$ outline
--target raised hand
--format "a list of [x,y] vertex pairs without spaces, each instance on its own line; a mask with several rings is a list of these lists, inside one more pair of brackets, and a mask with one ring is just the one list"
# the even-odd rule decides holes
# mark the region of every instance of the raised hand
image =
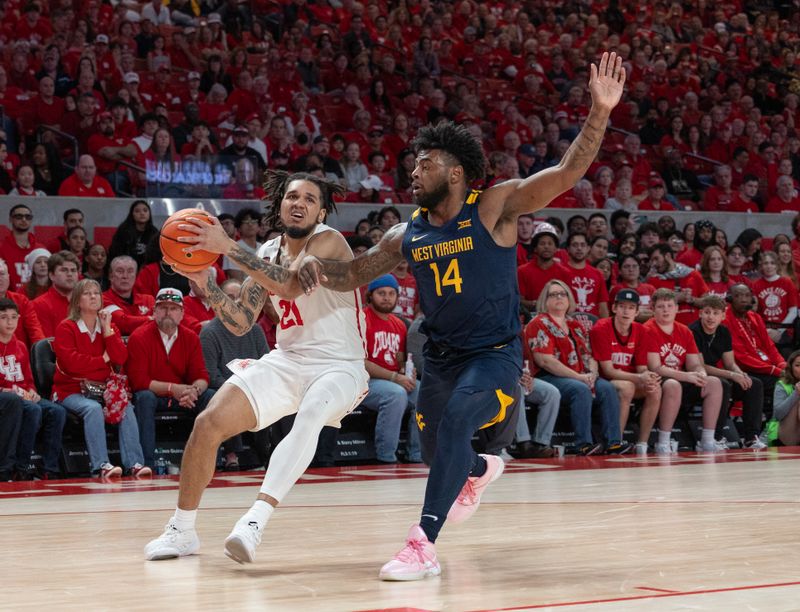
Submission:
[[622,58],[615,53],[603,52],[599,65],[591,64],[589,86],[593,104],[608,111],[612,110],[619,102],[623,93],[626,76],[626,72],[622,65]]
[[214,253],[227,254],[231,246],[235,244],[226,233],[219,221],[216,217],[210,217],[210,223],[204,220],[188,217],[178,227],[182,230],[193,233],[193,236],[183,236],[178,238],[179,242],[187,243],[187,247],[183,249],[186,253],[200,250],[208,251]]

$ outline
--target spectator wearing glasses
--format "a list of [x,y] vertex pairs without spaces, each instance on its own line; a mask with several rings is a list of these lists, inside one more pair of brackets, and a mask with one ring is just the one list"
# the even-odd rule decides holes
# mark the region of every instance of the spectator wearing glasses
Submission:
[[32,231],[33,213],[27,205],[17,204],[12,206],[9,212],[9,219],[11,232],[0,244],[0,259],[4,260],[8,267],[10,282],[10,288],[15,291],[20,291],[22,287],[30,278],[31,270],[25,260],[26,256],[35,249],[41,247]]

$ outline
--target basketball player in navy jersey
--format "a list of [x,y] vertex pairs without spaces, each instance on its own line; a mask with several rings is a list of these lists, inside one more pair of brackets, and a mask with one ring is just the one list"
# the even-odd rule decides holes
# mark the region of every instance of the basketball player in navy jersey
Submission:
[[416,165],[411,178],[416,209],[408,223],[392,227],[377,245],[351,262],[327,262],[308,256],[299,269],[300,282],[309,292],[318,286],[347,292],[393,269],[404,256],[408,260],[417,281],[425,329],[429,339],[425,348],[425,367],[418,402],[418,419],[425,461],[431,465],[420,522],[410,528],[405,547],[381,569],[380,577],[385,580],[415,580],[441,574],[434,543],[446,519],[462,522],[475,512],[484,489],[503,472],[503,461],[496,456],[475,454],[470,443],[475,430],[503,420],[521,372],[516,265],[517,218],[542,208],[581,179],[598,153],[610,113],[620,100],[626,77],[620,56],[604,53],[598,66],[592,64],[589,85],[592,98],[592,109],[581,131],[559,163],[528,178],[500,183],[481,193],[468,187],[483,176],[485,160],[480,144],[462,127],[447,123],[421,129],[415,141]]

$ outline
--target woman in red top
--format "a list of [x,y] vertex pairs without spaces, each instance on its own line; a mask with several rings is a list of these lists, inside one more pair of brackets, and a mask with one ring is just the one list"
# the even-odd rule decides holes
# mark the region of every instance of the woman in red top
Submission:
[[777,255],[778,265],[778,274],[789,278],[796,287],[800,290],[800,284],[798,284],[798,278],[795,270],[793,254],[791,246],[789,242],[784,242],[777,245],[773,244]]
[[601,410],[603,435],[606,443],[606,452],[610,454],[621,454],[629,450],[630,445],[622,441],[619,424],[619,401],[615,390],[609,381],[598,377],[598,365],[591,355],[588,339],[580,323],[567,315],[575,311],[575,302],[568,286],[560,280],[551,280],[543,288],[537,302],[537,315],[525,328],[525,341],[532,351],[535,366],[540,369],[537,376],[557,387],[570,408],[571,419],[575,432],[575,447],[578,454],[586,456],[601,453],[604,444],[592,442],[592,409],[595,405]]
[[709,288],[709,294],[716,295],[724,299],[728,293],[728,289],[735,283],[729,278],[726,266],[726,259],[724,251],[718,246],[710,246],[705,251],[701,259],[700,268],[701,275],[706,282]]
[[797,290],[789,278],[778,274],[777,257],[773,251],[761,253],[759,264],[760,278],[753,282],[752,287],[753,294],[757,301],[756,311],[760,314],[767,326],[770,337],[777,343],[785,339],[786,328],[782,327],[793,323],[797,316],[797,309],[798,299]]
[[638,260],[635,255],[629,254],[622,257],[618,260],[619,270],[619,283],[613,286],[609,295],[609,303],[614,303],[617,293],[623,289],[631,289],[637,292],[640,298],[639,307],[639,313],[636,319],[639,322],[643,322],[651,318],[653,314],[650,302],[650,298],[655,291],[655,287],[649,283],[640,282],[641,274],[641,267]]
[[[104,478],[121,476],[122,469],[109,463],[103,409],[99,402],[81,394],[81,380],[105,382],[113,371],[114,366],[121,366],[127,360],[127,349],[117,329],[111,325],[111,314],[102,310],[102,299],[100,285],[92,279],[84,279],[76,284],[70,298],[68,318],[60,323],[56,329],[53,346],[56,357],[56,367],[53,383],[53,400],[59,402],[68,410],[82,419],[92,475]],[[139,437],[139,430],[133,406],[129,404],[119,425],[119,443],[122,461],[134,477],[151,476],[151,469],[143,465],[144,459]]]

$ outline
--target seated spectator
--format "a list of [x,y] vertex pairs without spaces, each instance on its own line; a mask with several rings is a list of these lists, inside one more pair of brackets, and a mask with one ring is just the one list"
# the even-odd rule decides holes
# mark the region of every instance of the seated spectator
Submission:
[[[205,363],[210,379],[210,388],[219,389],[233,375],[227,364],[236,359],[259,359],[269,351],[264,332],[258,324],[254,326],[242,336],[238,336],[229,331],[218,318],[213,318],[202,329],[199,336]],[[242,450],[241,436],[237,435],[225,442],[225,471],[233,471],[239,468],[238,455]],[[237,280],[229,279],[219,287],[233,301],[239,298],[242,284]]]
[[184,315],[183,296],[180,291],[172,288],[162,288],[156,295],[153,320],[141,326],[132,333],[128,342],[128,358],[126,367],[134,394],[145,465],[153,466],[156,441],[155,428],[155,414],[157,410],[182,409],[200,412],[206,407],[214,392],[208,388],[209,377],[205,367],[201,345],[197,334],[181,324]]
[[105,178],[96,175],[97,168],[93,159],[90,155],[82,155],[79,159],[79,163],[75,172],[64,180],[59,189],[58,196],[69,197],[114,197],[115,193],[110,184]]
[[735,212],[759,212],[759,203],[754,199],[758,196],[759,184],[758,177],[751,174],[745,174],[738,188],[731,210]]
[[63,165],[54,146],[50,143],[37,143],[33,148],[31,154],[31,162],[34,172],[34,188],[39,191],[43,191],[47,196],[57,196],[60,185],[64,178],[64,172]]
[[663,179],[660,176],[656,175],[650,178],[648,182],[647,196],[638,203],[638,210],[643,211],[672,211],[678,209],[666,196],[666,193]]
[[518,267],[523,265],[534,257],[534,248],[532,238],[534,230],[536,226],[533,215],[521,215],[517,220],[517,265]]
[[415,277],[410,273],[408,261],[403,260],[393,269],[391,273],[398,282],[398,299],[393,314],[399,317],[409,324],[419,315],[419,296]]
[[83,212],[79,209],[75,208],[69,208],[62,213],[64,227],[63,231],[60,235],[48,242],[45,246],[49,251],[54,252],[65,250],[69,250],[69,245],[67,241],[67,233],[74,227],[84,227],[85,219]]
[[762,276],[752,283],[752,290],[757,302],[756,310],[767,326],[769,337],[777,344],[784,344],[791,341],[792,333],[787,333],[788,329],[794,322],[798,314],[798,297],[797,292],[790,278],[777,274],[777,257],[773,251],[762,252],[759,261],[759,271]]
[[153,238],[158,235],[158,230],[153,223],[150,205],[144,200],[136,200],[130,206],[128,214],[125,219],[117,229],[112,239],[108,255],[109,259],[113,261],[117,257],[124,255],[133,258],[138,267],[143,264],[147,246]]
[[707,211],[722,212],[731,212],[734,208],[736,197],[736,192],[733,187],[732,182],[732,172],[730,166],[723,164],[715,167],[714,174],[714,184],[705,191],[703,203],[703,209]]
[[728,294],[730,287],[736,283],[729,277],[726,267],[726,258],[724,250],[721,247],[712,245],[705,249],[700,264],[700,273],[707,285],[709,289],[708,295],[714,295],[724,299]]
[[630,212],[634,212],[638,210],[639,200],[632,195],[632,186],[629,179],[619,179],[615,185],[614,190],[613,197],[606,199],[603,207],[608,210],[622,210]]
[[580,233],[571,233],[567,239],[567,245],[568,260],[565,268],[567,275],[566,281],[571,290],[576,302],[578,312],[589,314],[600,318],[609,316],[608,303],[608,292],[605,280],[597,269],[587,263],[589,248],[586,234]]
[[33,300],[32,304],[38,316],[45,337],[53,337],[59,324],[69,316],[69,308],[72,292],[78,280],[80,265],[78,258],[72,253],[67,251],[61,251],[50,256],[48,260],[48,274],[52,285],[45,293]]
[[104,310],[111,314],[113,322],[123,336],[129,336],[139,327],[152,320],[154,304],[154,296],[140,293],[134,290],[137,271],[136,261],[132,257],[125,255],[119,255],[112,260],[109,267],[109,276],[110,288],[102,294],[105,305]]
[[544,285],[550,280],[555,279],[566,281],[568,277],[568,272],[564,266],[555,260],[555,256],[558,246],[558,234],[556,229],[548,223],[540,223],[536,228],[531,239],[534,256],[532,260],[518,268],[517,273],[521,305],[533,312]]
[[127,170],[123,167],[119,166],[118,162],[123,161],[132,162],[136,159],[138,151],[136,145],[122,134],[117,134],[114,119],[111,112],[105,111],[98,116],[98,131],[88,138],[88,152],[96,160],[97,172],[113,186],[117,195],[122,191],[128,192],[130,188],[130,182]]
[[628,418],[632,401],[636,399],[644,399],[640,414],[638,437],[635,448],[637,454],[647,454],[649,437],[657,416],[662,409],[669,414],[678,412],[680,401],[680,387],[674,380],[662,381],[660,376],[647,369],[647,360],[643,325],[635,321],[639,313],[639,295],[635,290],[623,289],[617,293],[612,308],[613,318],[600,319],[592,328],[590,335],[593,357],[598,362],[600,374],[613,385],[618,395],[620,407],[620,430],[624,431]]
[[601,413],[602,427],[606,454],[621,454],[630,450],[630,445],[623,441],[619,425],[619,401],[613,386],[606,380],[598,377],[597,363],[591,356],[588,340],[580,323],[570,317],[575,310],[575,302],[568,286],[560,280],[551,280],[544,286],[537,303],[537,315],[524,329],[525,342],[531,347],[535,366],[540,369],[536,376],[555,386],[569,405],[572,423],[575,434],[575,448],[578,454],[584,456],[602,453],[604,446],[602,442],[592,442],[592,408],[597,407]]
[[98,243],[90,246],[87,251],[84,260],[82,272],[84,278],[90,278],[98,282],[102,291],[106,291],[110,286],[107,274],[107,252],[104,246]]
[[674,257],[677,262],[685,265],[693,269],[699,270],[703,255],[707,248],[716,244],[714,240],[714,236],[716,228],[712,222],[706,219],[702,219],[694,223],[694,233],[689,247],[679,254],[673,246]]
[[24,293],[28,299],[32,300],[47,292],[51,285],[48,268],[48,261],[52,252],[42,248],[37,248],[32,251],[26,256],[25,263],[31,271],[30,280],[24,284],[21,293]]
[[368,170],[361,160],[361,150],[360,145],[356,142],[349,142],[346,147],[344,156],[340,161],[344,174],[345,186],[349,192],[358,192],[361,187],[361,182],[368,178]]
[[[201,331],[215,316],[213,309],[207,300],[206,290],[191,279],[189,279],[190,292],[184,299],[184,316],[182,324],[190,329],[199,335]],[[216,268],[212,267],[209,272],[214,278],[216,283]]]
[[6,262],[10,276],[10,289],[17,291],[29,280],[31,271],[25,261],[26,256],[35,249],[41,247],[32,231],[33,214],[30,208],[23,204],[17,204],[12,206],[9,212],[9,217],[11,233],[0,243],[0,258]]
[[631,254],[621,256],[618,260],[619,272],[619,282],[613,286],[609,293],[609,300],[614,303],[616,296],[620,291],[628,289],[636,292],[639,297],[637,321],[643,322],[652,318],[651,297],[655,291],[655,287],[640,280],[641,276],[641,267],[636,256]]
[[19,293],[9,290],[10,279],[7,265],[4,261],[0,259],[0,299],[8,299],[15,303],[20,317],[20,323],[16,328],[15,334],[17,339],[21,341],[26,347],[30,347],[36,342],[45,338],[35,310],[31,302],[24,293]]
[[223,189],[222,193],[222,197],[228,199],[251,199],[262,200],[265,195],[263,188],[257,184],[254,168],[252,162],[247,158],[240,158],[235,162],[233,171],[234,175],[234,181]]
[[[243,208],[237,212],[234,222],[235,228],[239,235],[238,245],[255,255],[262,244],[257,239],[261,218],[259,211],[254,208]],[[226,256],[222,262],[222,269],[229,278],[237,279],[242,283],[247,275],[237,268],[235,263]]]
[[[773,418],[779,422],[778,433],[778,438],[784,445],[793,446],[800,444],[800,351],[794,351],[789,357],[780,378],[775,385],[773,404]],[[0,444],[0,453],[3,448]]]
[[791,176],[781,175],[776,182],[776,193],[767,203],[764,212],[775,213],[790,211],[795,213],[800,212],[800,195],[795,187],[794,182]]
[[[249,146],[250,135],[247,127],[242,125],[237,125],[231,132],[232,143],[220,151],[219,158],[220,162],[226,165],[233,173],[237,160],[244,158],[250,160],[253,168],[257,169],[257,175],[260,176],[266,168],[266,163],[256,149]],[[270,149],[269,155],[273,156],[273,151]]]
[[66,250],[74,254],[78,259],[80,263],[79,270],[83,270],[86,255],[88,251],[88,243],[86,231],[83,227],[72,227],[67,234],[67,241],[68,247]]
[[[372,281],[367,287],[367,305],[364,309],[366,317],[366,338],[367,356],[365,366],[370,377],[368,394],[362,401],[363,406],[378,413],[375,429],[375,445],[377,461],[381,463],[392,464],[397,462],[396,455],[403,418],[410,403],[416,403],[419,386],[415,371],[409,375],[405,372],[406,356],[406,325],[397,317],[391,314],[397,304],[399,284],[390,273]],[[414,463],[422,462],[416,418],[416,413],[412,410],[408,417],[409,444],[407,450],[407,461]]]
[[550,458],[556,456],[556,451],[551,445],[553,431],[560,408],[561,394],[555,386],[540,378],[533,378],[529,365],[532,361],[531,349],[526,345],[522,351],[526,357],[520,382],[521,391],[525,404],[537,406],[537,422],[533,435],[531,435],[527,420],[525,405],[520,406],[515,435],[515,448],[509,449],[509,453],[515,458],[519,459],[542,458]]
[[37,433],[42,427],[42,458],[44,466],[43,476],[48,479],[59,478],[59,463],[66,412],[62,406],[40,397],[36,391],[31,370],[29,354],[25,344],[15,336],[20,322],[20,312],[16,303],[7,298],[0,298],[0,349],[2,353],[0,360],[0,392],[17,393],[22,400],[23,414],[16,448],[14,470],[14,480],[31,480],[35,477],[30,465]]
[[680,408],[687,410],[702,401],[702,436],[696,447],[697,452],[715,452],[719,450],[715,442],[715,432],[722,402],[722,386],[719,378],[707,375],[693,335],[687,326],[677,321],[678,305],[675,292],[663,288],[656,291],[653,297],[654,318],[644,324],[644,335],[647,354],[648,368],[663,378],[679,381],[681,388],[681,398],[671,411],[661,410],[659,417],[658,441],[656,447],[656,454],[670,454],[670,441],[672,429]]
[[10,190],[8,196],[35,197],[43,197],[48,194],[35,188],[34,184],[35,180],[35,174],[32,166],[27,164],[22,164],[17,168],[16,179],[16,187]]
[[725,317],[726,304],[723,299],[715,295],[708,295],[701,299],[699,320],[689,326],[703,357],[704,365],[707,374],[719,378],[722,385],[722,406],[716,428],[715,438],[725,444],[723,430],[729,415],[732,400],[737,401],[741,400],[745,447],[754,450],[760,450],[767,447],[759,438],[763,412],[764,399],[762,381],[757,378],[752,378],[736,364],[730,332],[722,323]]
[[696,320],[699,313],[693,303],[708,292],[708,287],[699,272],[683,264],[676,263],[673,258],[672,250],[667,244],[657,244],[649,250],[649,275],[646,280],[656,288],[665,288],[675,292],[678,305],[678,321],[686,325]]
[[14,466],[19,433],[22,421],[23,410],[22,405],[22,398],[15,393],[0,392],[0,483],[13,481]]
[[[69,301],[69,316],[57,326],[53,347],[56,357],[56,366],[53,384],[53,400],[58,402],[82,420],[92,475],[102,478],[118,477],[122,475],[122,468],[111,464],[108,456],[103,408],[99,402],[82,394],[81,380],[104,382],[118,368],[123,366],[127,357],[127,349],[118,331],[112,326],[110,314],[102,311],[102,298],[99,285],[93,280],[85,279],[76,284]],[[148,477],[153,473],[144,463],[134,407],[129,403],[118,426],[119,442],[122,462],[134,477]]]

